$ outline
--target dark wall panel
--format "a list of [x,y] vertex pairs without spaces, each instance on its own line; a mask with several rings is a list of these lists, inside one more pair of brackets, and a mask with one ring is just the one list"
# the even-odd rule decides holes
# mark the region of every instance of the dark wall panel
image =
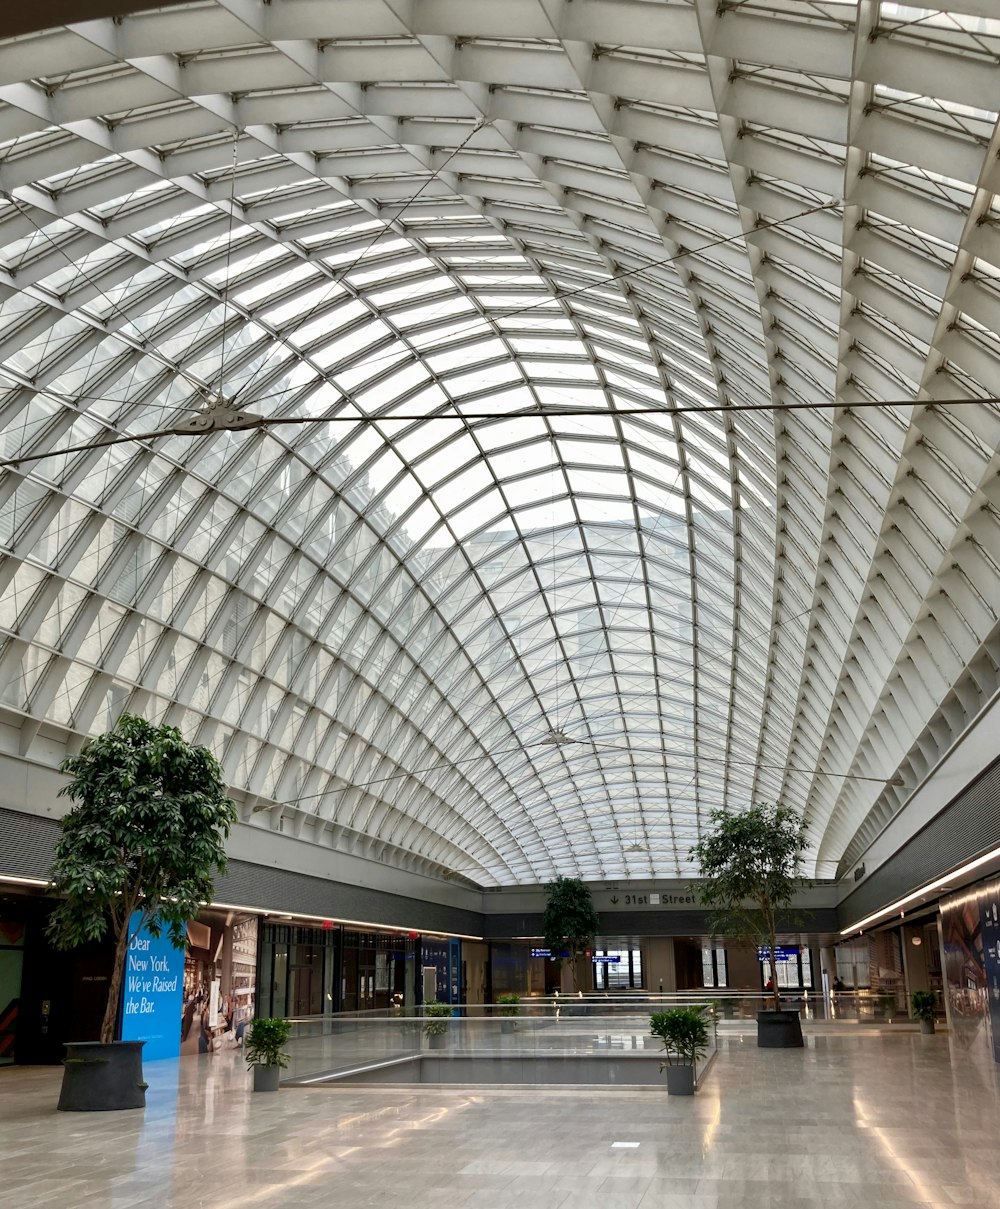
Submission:
[[231,861],[226,876],[216,879],[216,896],[219,901],[268,907],[292,914],[297,912],[417,930],[428,930],[479,936],[483,934],[483,917],[478,913],[370,889],[335,882],[287,870],[257,866],[243,861]]
[[[232,860],[226,875],[216,879],[216,894],[218,901],[269,908],[281,913],[297,913],[354,920],[415,930],[427,930],[479,936],[483,934],[483,918],[479,913],[326,880],[292,871]],[[0,808],[0,873],[28,877],[46,878],[60,831],[57,820]]]
[[[688,910],[657,911],[643,910],[600,913],[600,936],[709,936],[710,912],[698,909]],[[486,916],[485,925],[488,939],[501,939],[524,936],[540,937],[542,933],[542,913],[513,913]],[[779,921],[779,930],[795,932],[832,932],[838,929],[836,908],[830,907],[799,912],[794,920],[787,918]]]
[[0,873],[31,878],[46,878],[51,864],[60,830],[57,820],[0,808]]
[[997,760],[942,811],[844,899],[838,909],[840,928],[849,925],[967,861],[1000,845],[1000,760]]
[[130,12],[182,4],[186,0],[34,0],[31,4],[6,3],[0,6],[0,36],[11,36],[50,28],[64,24],[124,15]]

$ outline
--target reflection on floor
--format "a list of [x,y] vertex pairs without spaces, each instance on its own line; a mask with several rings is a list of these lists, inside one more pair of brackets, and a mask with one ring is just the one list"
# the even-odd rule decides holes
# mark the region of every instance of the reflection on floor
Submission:
[[398,1205],[414,1209],[504,1209],[766,1209],[975,1205],[1000,1207],[1000,1179],[994,1161],[1000,1104],[996,1070],[980,1037],[971,1049],[952,1036],[884,1035],[809,1035],[805,1051],[758,1051],[751,1036],[724,1036],[719,1057],[695,1099],[668,1098],[664,1089],[319,1088],[253,1096],[239,1056],[215,1055],[147,1065],[148,1106],[144,1113],[62,1114],[55,1112],[59,1069],[0,1069],[0,1116],[5,1204],[36,1209],[238,1209],[296,1209]]

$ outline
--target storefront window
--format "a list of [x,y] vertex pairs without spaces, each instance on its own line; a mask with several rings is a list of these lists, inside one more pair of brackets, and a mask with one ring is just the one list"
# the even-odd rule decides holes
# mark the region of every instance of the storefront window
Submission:
[[[803,948],[794,953],[785,949],[775,950],[781,954],[776,963],[778,988],[782,990],[813,989],[811,962],[811,954],[809,948]],[[765,988],[770,977],[770,967],[765,958],[761,963],[762,981]]]
[[869,939],[864,937],[861,941],[840,943],[836,948],[836,976],[847,990],[868,989],[871,984]]
[[724,948],[706,946],[702,948],[703,982],[704,987],[717,987],[722,988],[728,986],[728,973],[726,952]]
[[594,980],[596,990],[639,989],[643,987],[642,958],[641,950],[637,948],[626,950],[605,950],[597,953],[594,963]]
[[204,1053],[238,1049],[242,1044],[244,1032],[255,1013],[258,923],[256,916],[209,910],[187,924],[188,944],[184,959],[181,1031],[181,1053]]
[[358,1011],[411,1006],[415,1003],[415,985],[413,968],[416,962],[416,939],[397,933],[370,933],[344,930],[344,956],[342,980],[342,1011]]
[[297,1017],[323,1014],[323,971],[326,945],[306,944],[292,944],[289,971],[289,999],[292,1016]]
[[262,991],[261,1016],[299,1017],[328,1014],[337,1009],[332,996],[339,953],[340,930],[305,927],[266,923],[263,930],[261,973]]

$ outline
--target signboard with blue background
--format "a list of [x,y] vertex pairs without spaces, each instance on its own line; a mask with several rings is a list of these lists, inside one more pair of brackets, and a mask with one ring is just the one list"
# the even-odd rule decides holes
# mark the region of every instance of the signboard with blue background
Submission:
[[[801,950],[797,947],[777,946],[774,951],[774,955],[776,963],[784,963],[795,962]],[[758,959],[761,964],[769,964],[770,960],[770,949],[766,946],[758,947]]]
[[[166,932],[154,939],[144,926],[134,936],[129,946],[124,977],[122,1040],[142,1040],[146,1042],[143,1052],[143,1061],[178,1057],[180,1052],[180,1038],[185,952],[173,946]],[[130,931],[137,927],[141,916],[135,912],[130,922]]]
[[980,901],[980,916],[983,956],[986,979],[986,992],[991,1029],[994,1060],[1000,1063],[1000,896],[994,884],[986,897]]

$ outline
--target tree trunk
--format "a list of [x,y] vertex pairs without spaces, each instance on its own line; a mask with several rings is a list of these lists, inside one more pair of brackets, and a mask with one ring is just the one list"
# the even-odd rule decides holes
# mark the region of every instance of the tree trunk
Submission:
[[776,947],[776,925],[775,914],[768,899],[763,905],[765,919],[769,934],[769,959],[772,993],[772,1008],[776,1011],[780,1010],[780,997],[778,985],[777,964],[775,951]]
[[128,915],[126,916],[116,941],[114,961],[109,984],[107,1001],[100,1034],[101,1043],[111,1043],[115,1038],[120,992],[130,936]]
[[772,1006],[775,1011],[780,1010],[780,999],[778,987],[777,972],[777,965],[774,950],[774,942],[772,937],[772,943],[770,949],[770,963],[773,1001]]

